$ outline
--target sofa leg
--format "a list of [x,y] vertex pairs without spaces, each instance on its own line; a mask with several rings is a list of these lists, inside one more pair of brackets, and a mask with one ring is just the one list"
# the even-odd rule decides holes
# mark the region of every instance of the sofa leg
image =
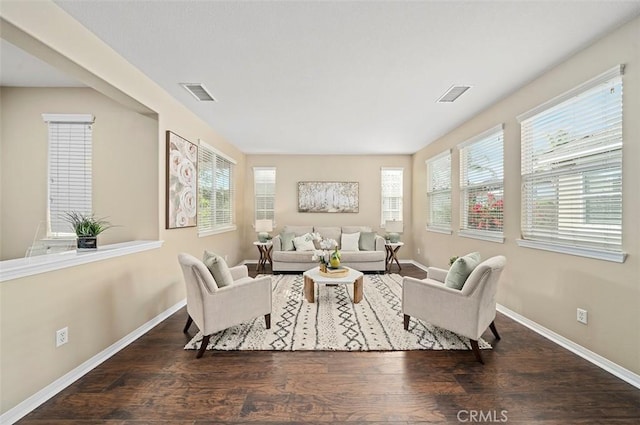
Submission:
[[264,316],[266,329],[270,329],[271,327],[271,314],[265,314]]
[[500,340],[501,338],[496,329],[494,321],[493,320],[489,326],[492,332],[497,340]]
[[193,322],[193,321],[190,315],[188,315],[187,321],[185,326],[183,330],[183,333],[187,333],[190,327]]
[[404,315],[404,330],[408,330],[409,329],[410,317],[409,315],[405,314]]
[[207,347],[209,342],[210,338],[211,335],[205,335],[202,340],[201,342],[201,346],[197,354],[196,358],[201,358],[206,350]]
[[482,358],[477,340],[470,340],[471,345],[474,353],[474,355],[477,361],[483,364],[484,364],[484,362]]

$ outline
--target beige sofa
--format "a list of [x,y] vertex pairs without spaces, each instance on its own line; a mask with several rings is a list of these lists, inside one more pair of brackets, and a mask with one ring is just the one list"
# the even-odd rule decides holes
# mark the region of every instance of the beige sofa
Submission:
[[323,239],[333,239],[338,242],[341,255],[341,265],[365,272],[384,272],[386,256],[385,239],[379,235],[375,235],[375,250],[344,251],[340,245],[342,233],[351,234],[360,232],[371,233],[372,229],[366,226],[285,226],[281,233],[272,238],[273,246],[271,254],[272,264],[272,269],[275,273],[288,271],[295,272],[302,272],[317,266],[317,262],[312,260],[313,251],[283,250],[281,234],[293,234],[298,237],[306,234],[319,233]]

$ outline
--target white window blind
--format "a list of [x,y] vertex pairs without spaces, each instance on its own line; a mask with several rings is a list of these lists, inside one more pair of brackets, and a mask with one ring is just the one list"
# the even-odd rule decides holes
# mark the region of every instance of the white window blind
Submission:
[[622,93],[622,66],[617,67],[520,117],[522,144],[522,236],[524,240],[546,242],[575,249],[576,255],[594,256],[593,251],[622,252],[622,120],[623,116]]
[[427,229],[451,232],[451,152],[447,151],[426,161],[427,169],[427,186],[428,218]]
[[503,228],[503,201],[504,185],[503,144],[503,127],[501,125],[488,130],[464,143],[459,146],[460,158],[461,236],[484,236],[502,238]]
[[75,212],[88,215],[92,215],[92,124],[95,118],[89,114],[42,114],[43,118],[48,126],[48,204],[47,233],[49,237],[76,236],[70,225],[65,219],[67,212]]
[[383,167],[381,170],[381,225],[382,227],[387,220],[403,221],[403,168],[389,168]]
[[254,167],[254,184],[255,206],[255,220],[261,220],[268,219],[275,222],[275,200],[276,178],[276,167]]
[[234,223],[234,188],[233,171],[235,162],[200,140],[198,156],[198,229],[199,235],[214,233],[235,228]]

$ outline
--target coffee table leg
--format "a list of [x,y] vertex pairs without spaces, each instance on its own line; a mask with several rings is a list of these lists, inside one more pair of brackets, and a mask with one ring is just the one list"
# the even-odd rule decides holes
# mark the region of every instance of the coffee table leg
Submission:
[[363,277],[359,277],[354,283],[354,303],[360,303],[363,297]]
[[305,276],[304,277],[304,291],[305,297],[309,303],[314,303],[315,293],[314,282],[312,278]]

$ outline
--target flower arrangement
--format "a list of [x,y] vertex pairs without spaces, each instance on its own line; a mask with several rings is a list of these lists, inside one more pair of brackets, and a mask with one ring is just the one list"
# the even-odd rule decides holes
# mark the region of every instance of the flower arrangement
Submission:
[[497,199],[492,193],[488,193],[486,199],[481,200],[475,199],[469,203],[468,220],[468,228],[482,230],[495,230],[500,231],[503,227],[503,199]]
[[335,247],[337,248],[337,242],[333,239],[322,239],[319,234],[314,234],[315,240],[319,241],[320,249],[314,250],[313,253],[312,260],[318,262],[321,270],[326,271],[326,267],[330,264],[330,259],[329,250]]

